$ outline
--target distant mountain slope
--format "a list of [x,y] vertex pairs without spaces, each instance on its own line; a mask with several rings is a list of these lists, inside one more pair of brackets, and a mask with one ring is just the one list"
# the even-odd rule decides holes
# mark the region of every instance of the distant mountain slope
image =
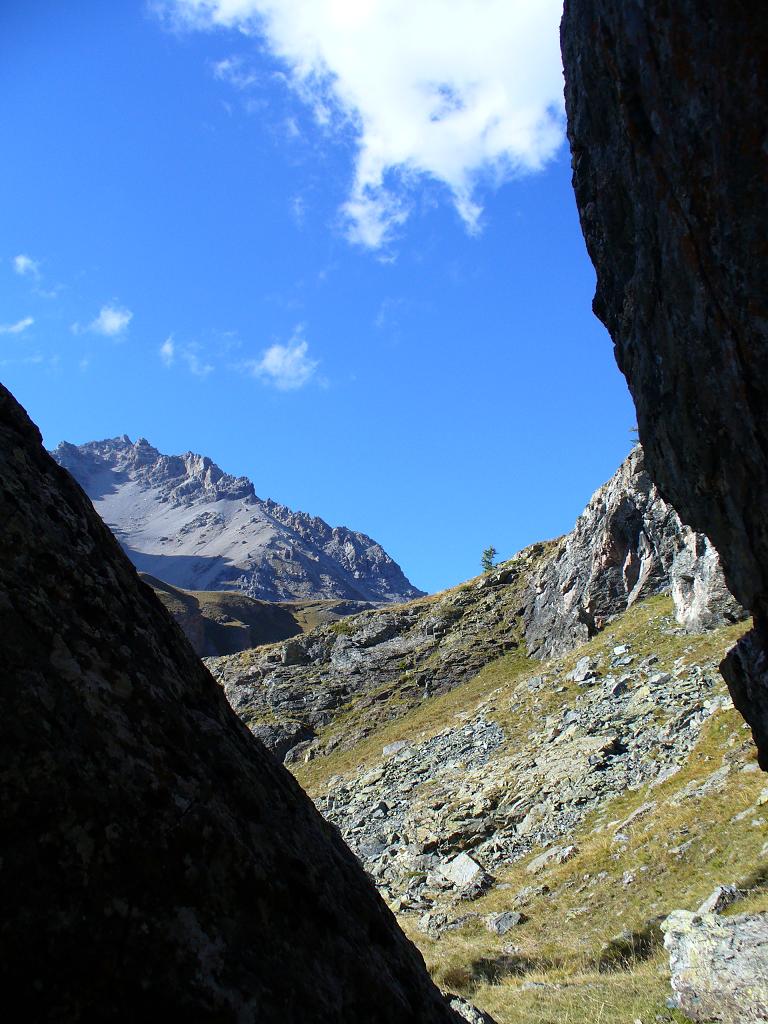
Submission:
[[322,520],[258,497],[249,479],[229,476],[205,456],[189,453],[178,456],[163,455],[142,437],[134,443],[126,436],[76,446],[62,441],[52,455],[80,483],[137,568],[177,587],[194,590],[237,589],[254,598],[273,600],[318,598],[372,601],[401,601],[421,596],[382,547],[364,534],[341,527],[332,527]]
[[347,616],[377,607],[371,603],[336,599],[275,602],[262,601],[234,591],[191,591],[177,588],[143,572],[142,579],[154,589],[158,597],[182,628],[199,656],[223,656],[264,644],[278,642]]

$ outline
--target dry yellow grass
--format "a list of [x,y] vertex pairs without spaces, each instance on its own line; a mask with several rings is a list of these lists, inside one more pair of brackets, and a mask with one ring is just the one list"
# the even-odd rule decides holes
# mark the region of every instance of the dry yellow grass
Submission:
[[[768,827],[758,811],[732,821],[755,804],[767,781],[758,770],[748,730],[734,709],[713,714],[682,770],[660,785],[626,792],[589,817],[566,840],[578,844],[577,855],[533,878],[525,869],[530,857],[496,871],[497,885],[481,899],[455,906],[455,917],[471,912],[477,915],[460,928],[433,940],[419,930],[415,916],[401,915],[402,926],[421,949],[431,973],[442,988],[465,995],[503,1024],[589,1024],[596,1022],[656,1024],[656,1020],[683,1021],[685,1017],[665,1007],[669,992],[667,964],[654,921],[678,907],[693,909],[719,884],[734,882],[753,891],[735,910],[768,910],[768,860],[762,850],[768,845]],[[615,644],[630,643],[634,655],[656,654],[660,671],[680,664],[718,661],[748,625],[743,623],[694,638],[672,630],[668,597],[644,601],[611,624],[604,633],[557,663],[541,664],[516,653],[497,660],[460,688],[428,701],[373,734],[355,748],[299,767],[296,774],[311,792],[320,792],[331,775],[367,768],[380,759],[383,745],[398,739],[418,740],[444,728],[483,703],[488,717],[498,719],[512,744],[532,726],[532,707],[513,695],[523,677],[558,670],[558,687],[536,693],[538,716],[573,700],[579,689],[564,677],[579,657],[607,655]],[[514,894],[532,882],[550,887],[523,908],[529,920],[502,938],[486,930],[483,917],[511,908]],[[732,767],[721,792],[672,803],[688,783],[704,780],[725,763]],[[628,843],[614,843],[615,824],[652,799],[657,808],[627,829]],[[630,937],[626,946],[610,946],[610,940],[622,933]]]

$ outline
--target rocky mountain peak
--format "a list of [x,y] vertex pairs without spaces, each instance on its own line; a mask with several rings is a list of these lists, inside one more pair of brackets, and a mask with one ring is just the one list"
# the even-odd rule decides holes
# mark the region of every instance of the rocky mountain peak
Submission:
[[421,595],[386,551],[367,535],[342,527],[332,527],[318,517],[294,511],[270,499],[259,498],[250,479],[229,475],[208,457],[190,451],[180,455],[165,455],[141,437],[135,443],[125,436],[75,446],[64,442],[55,449],[52,456],[77,479],[136,565],[141,570],[178,587],[193,590],[238,589],[252,597],[270,600],[319,598],[370,601],[403,601]]

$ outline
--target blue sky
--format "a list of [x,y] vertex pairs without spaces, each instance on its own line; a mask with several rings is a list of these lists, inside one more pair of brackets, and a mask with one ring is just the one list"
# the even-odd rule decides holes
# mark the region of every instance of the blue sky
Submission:
[[505,558],[527,543],[567,531],[589,497],[627,455],[634,412],[606,333],[590,312],[595,280],[579,230],[558,103],[557,4],[485,0],[442,0],[280,0],[177,0],[151,6],[139,0],[27,0],[0,12],[0,105],[7,154],[0,168],[0,377],[38,422],[48,446],[123,434],[146,437],[164,452],[203,451],[229,472],[251,476],[259,494],[371,534],[396,558],[416,585],[434,591],[476,574],[482,549],[492,542]]

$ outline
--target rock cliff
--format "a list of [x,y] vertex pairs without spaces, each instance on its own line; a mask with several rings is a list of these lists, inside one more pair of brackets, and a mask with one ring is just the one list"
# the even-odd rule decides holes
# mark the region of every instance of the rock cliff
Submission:
[[594,310],[608,327],[637,408],[639,431],[652,477],[686,523],[708,535],[721,555],[730,590],[755,616],[755,630],[724,668],[736,703],[752,726],[764,767],[768,768],[768,445],[768,276],[764,216],[768,201],[768,156],[764,142],[765,82],[768,75],[768,16],[762,5],[708,0],[566,0],[562,36],[573,179],[582,227],[598,279]]
[[429,980],[423,963],[334,829],[324,823],[297,785],[242,725],[172,619],[137,574],[78,486],[43,450],[37,431],[7,391],[0,389],[0,656],[4,684],[0,701],[0,801],[4,827],[0,977],[27,1019],[41,1021],[172,1019],[244,1022],[447,1022],[457,1019]]
[[531,582],[532,593],[523,616],[527,651],[539,657],[563,654],[598,633],[613,616],[633,605],[638,599],[671,588],[678,621],[693,632],[740,619],[744,613],[725,587],[717,553],[707,538],[683,526],[674,508],[662,497],[646,470],[644,450],[637,445],[611,479],[595,493],[570,533],[562,539],[540,573]]
[[163,455],[143,438],[133,443],[126,436],[77,446],[61,443],[52,454],[58,463],[70,471],[92,500],[97,511],[109,525],[138,569],[175,586],[190,590],[237,589],[254,598],[276,601],[291,599],[340,599],[370,601],[400,601],[421,596],[382,547],[368,536],[342,527],[331,527],[322,520],[258,497],[249,479],[227,475],[208,458],[191,453],[179,456]]

